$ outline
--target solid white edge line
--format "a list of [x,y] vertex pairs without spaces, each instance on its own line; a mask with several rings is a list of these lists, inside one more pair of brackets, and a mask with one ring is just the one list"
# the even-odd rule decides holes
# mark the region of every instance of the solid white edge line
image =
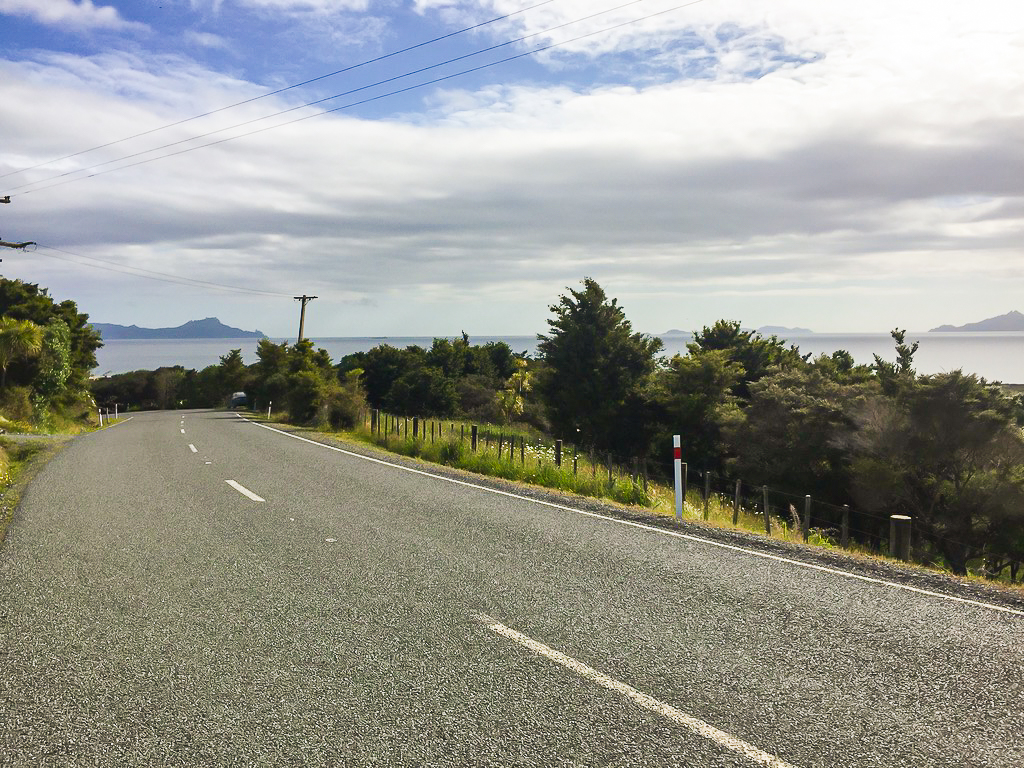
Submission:
[[189,448],[192,453],[197,453],[197,448],[193,445],[195,444],[189,444]]
[[256,502],[265,502],[265,499],[264,499],[233,480],[225,480],[226,483],[243,495]]
[[516,643],[538,655],[558,664],[594,683],[621,695],[640,707],[661,716],[701,737],[713,742],[758,764],[776,768],[796,768],[789,763],[701,720],[592,668],[585,664],[500,623],[488,616],[478,616],[488,629]]
[[1024,611],[970,599],[948,595],[942,593],[848,572],[832,567],[809,563],[687,534],[570,507],[431,473],[335,447],[252,421],[239,415],[244,420],[254,425],[282,435],[349,456],[438,480],[561,510],[630,527],[703,544],[842,577],[992,610],[1017,616],[1024,617]]
[[126,418],[120,418],[112,424],[108,424],[103,427],[103,431],[104,430],[110,429],[132,420],[135,416],[131,416]]

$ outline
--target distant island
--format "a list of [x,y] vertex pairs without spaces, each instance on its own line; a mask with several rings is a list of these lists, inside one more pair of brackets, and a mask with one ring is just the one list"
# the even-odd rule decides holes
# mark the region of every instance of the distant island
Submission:
[[774,335],[779,336],[790,335],[794,336],[813,335],[814,331],[805,328],[797,327],[787,327],[781,326],[767,325],[758,328],[756,332],[763,336]]
[[[790,327],[768,325],[756,328],[756,333],[766,336],[771,335],[813,335],[815,332],[809,329],[797,327],[790,328]],[[671,329],[663,333],[656,335],[663,336],[690,335],[690,332],[683,331],[678,329]],[[747,328],[741,329],[745,331],[751,330]]]
[[91,323],[92,327],[106,340],[125,339],[207,339],[238,338],[266,338],[266,334],[260,331],[247,331],[222,324],[217,318],[212,317],[188,322],[180,326],[171,328],[142,328],[135,325],[127,326],[102,323]]
[[1012,311],[1008,313],[981,321],[960,326],[943,325],[932,329],[928,332],[975,332],[1024,331],[1024,315],[1017,311]]

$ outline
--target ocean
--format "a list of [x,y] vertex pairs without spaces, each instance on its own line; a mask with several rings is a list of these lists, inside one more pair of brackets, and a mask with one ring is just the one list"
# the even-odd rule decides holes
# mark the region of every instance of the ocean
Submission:
[[[920,373],[937,373],[958,369],[1004,383],[1024,384],[1024,332],[907,333],[907,342],[920,341],[920,347],[915,357],[915,368]],[[241,349],[246,364],[256,362],[257,339],[200,339],[196,340],[109,340],[97,353],[98,364],[93,375],[103,375],[175,365],[198,369],[218,363],[220,357],[233,349]],[[792,336],[789,342],[797,345],[803,353],[828,354],[840,349],[850,352],[858,363],[872,363],[874,353],[888,360],[895,360],[894,342],[889,334],[822,334]],[[411,345],[429,347],[434,337],[340,337],[336,338],[312,338],[315,346],[326,349],[335,361],[346,355],[385,344],[401,348]],[[514,351],[535,354],[537,343],[536,336],[470,336],[471,344],[482,344],[492,341],[505,341]],[[686,345],[692,338],[690,334],[662,335],[666,354],[686,353]],[[272,339],[277,342],[293,339]]]

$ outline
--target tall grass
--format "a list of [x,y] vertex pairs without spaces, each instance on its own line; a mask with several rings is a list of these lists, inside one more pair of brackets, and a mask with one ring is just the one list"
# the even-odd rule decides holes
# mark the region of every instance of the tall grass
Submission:
[[471,448],[471,425],[458,422],[437,422],[432,435],[429,421],[419,426],[427,427],[414,438],[411,425],[407,435],[404,420],[399,431],[379,434],[370,430],[365,424],[353,431],[353,436],[396,453],[484,475],[551,488],[590,497],[608,499],[624,504],[651,507],[652,495],[640,478],[613,467],[612,472],[587,457],[565,450],[560,467],[556,464],[554,445],[528,430],[486,426],[480,430],[476,451]]

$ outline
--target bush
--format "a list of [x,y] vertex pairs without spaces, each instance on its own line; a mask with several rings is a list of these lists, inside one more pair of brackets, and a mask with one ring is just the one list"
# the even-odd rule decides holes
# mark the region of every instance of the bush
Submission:
[[13,421],[30,422],[33,418],[35,413],[31,398],[32,392],[31,388],[26,386],[12,386],[5,387],[0,396],[0,412],[8,419]]

